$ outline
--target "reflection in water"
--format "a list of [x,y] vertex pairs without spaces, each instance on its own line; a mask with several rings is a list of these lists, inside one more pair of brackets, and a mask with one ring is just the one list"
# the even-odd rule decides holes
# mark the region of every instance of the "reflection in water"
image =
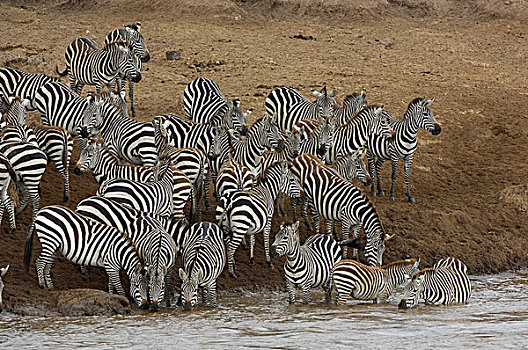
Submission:
[[205,348],[266,348],[297,349],[357,347],[362,348],[492,348],[498,347],[519,349],[528,346],[528,292],[526,288],[528,273],[516,273],[472,278],[473,294],[469,304],[445,307],[423,306],[409,310],[398,310],[396,300],[387,305],[375,305],[368,303],[359,303],[343,307],[324,305],[322,294],[312,294],[313,304],[288,306],[286,293],[246,293],[242,295],[219,296],[219,309],[200,307],[189,313],[174,309],[165,309],[160,312],[129,316],[69,318],[47,318],[21,317],[10,314],[0,315],[0,347],[24,348],[121,347],[143,348],[147,347],[200,349]]

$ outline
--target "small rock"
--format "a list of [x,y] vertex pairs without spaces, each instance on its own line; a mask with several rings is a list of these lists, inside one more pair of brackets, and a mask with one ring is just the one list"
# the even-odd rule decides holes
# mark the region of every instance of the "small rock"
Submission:
[[75,289],[71,290],[61,291],[57,299],[57,308],[60,313],[66,316],[84,316],[105,315],[126,314],[130,312],[130,305],[128,299],[122,296],[108,293],[100,290],[88,289]]
[[181,57],[181,51],[177,50],[173,50],[171,51],[167,51],[166,54],[166,59],[169,60],[179,60]]

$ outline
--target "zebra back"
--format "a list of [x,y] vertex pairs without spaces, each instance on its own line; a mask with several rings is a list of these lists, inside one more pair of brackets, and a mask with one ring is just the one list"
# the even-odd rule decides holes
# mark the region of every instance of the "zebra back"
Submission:
[[11,68],[0,69],[0,93],[6,100],[10,97],[18,96],[22,100],[28,99],[29,104],[25,106],[27,110],[32,110],[36,109],[35,99],[37,91],[45,84],[51,82],[60,82],[59,78],[48,76],[44,74],[36,73],[29,73]]
[[362,109],[368,106],[368,104],[365,98],[366,92],[363,88],[360,93],[354,93],[345,97],[342,108],[334,108],[334,116],[337,118],[336,125],[342,125],[346,123],[358,113]]

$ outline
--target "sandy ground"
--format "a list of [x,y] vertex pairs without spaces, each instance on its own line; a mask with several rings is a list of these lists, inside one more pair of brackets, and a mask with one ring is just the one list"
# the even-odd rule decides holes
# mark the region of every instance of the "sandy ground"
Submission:
[[[166,112],[183,113],[182,98],[186,84],[199,76],[214,79],[228,98],[240,97],[244,109],[255,107],[254,117],[263,116],[265,97],[273,88],[290,85],[309,97],[312,88],[339,89],[338,99],[365,87],[369,103],[384,104],[388,112],[400,118],[411,100],[420,96],[436,97],[431,107],[443,129],[438,137],[421,130],[412,171],[412,192],[418,203],[408,203],[404,194],[403,165],[399,165],[395,203],[384,197],[372,197],[387,232],[397,234],[388,244],[384,259],[388,262],[407,257],[421,257],[422,266],[429,266],[442,257],[455,256],[465,261],[472,273],[483,273],[527,267],[528,227],[526,186],[528,147],[526,141],[528,131],[527,30],[528,6],[523,1],[377,1],[367,2],[309,1],[208,1],[206,6],[200,1],[187,0],[177,5],[154,1],[137,1],[127,16],[119,10],[130,3],[119,0],[78,2],[1,2],[0,65],[53,75],[55,66],[64,67],[64,50],[77,37],[88,37],[101,44],[108,32],[124,23],[142,22],[142,30],[152,57],[136,90],[136,106],[140,119],[145,120]],[[53,312],[58,293],[38,290],[34,266],[27,275],[22,266],[23,246],[32,214],[27,210],[17,218],[18,231],[7,235],[7,217],[3,219],[0,246],[0,265],[12,264],[5,278],[4,298],[7,310],[23,313]],[[219,281],[219,290],[283,288],[282,260],[276,261],[274,270],[264,264],[261,237],[258,237],[255,266],[247,265],[247,253],[238,249],[239,280],[231,280],[224,271]],[[106,273],[92,267],[89,277],[80,275],[76,266],[59,257],[51,272],[57,289],[86,288],[106,289]],[[62,181],[50,164],[42,182],[42,206],[62,202]],[[70,207],[96,192],[97,186],[90,174],[78,177],[72,173]],[[166,50],[181,50],[181,60],[165,60]],[[384,189],[390,188],[390,166],[386,163],[383,175]],[[314,36],[313,40],[293,39],[293,35]],[[39,251],[38,242],[33,254],[33,262]],[[274,223],[273,232],[278,229],[279,217]],[[302,225],[303,239],[307,235]],[[75,151],[72,162],[79,156]]]

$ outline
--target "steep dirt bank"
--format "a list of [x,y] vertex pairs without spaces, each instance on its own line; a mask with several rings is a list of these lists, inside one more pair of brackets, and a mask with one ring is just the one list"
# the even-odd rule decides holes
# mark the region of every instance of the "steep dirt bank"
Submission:
[[[265,96],[276,86],[293,86],[309,97],[311,89],[327,84],[330,89],[339,88],[339,98],[366,87],[368,102],[383,104],[395,117],[401,117],[408,103],[417,96],[436,97],[432,108],[444,131],[435,137],[421,130],[418,150],[413,165],[412,182],[416,205],[405,202],[402,163],[399,167],[395,203],[382,196],[373,198],[387,231],[397,235],[387,246],[385,262],[410,256],[421,258],[425,267],[442,257],[452,255],[464,259],[473,274],[527,267],[528,225],[524,191],[508,191],[512,186],[525,185],[527,176],[528,88],[526,77],[526,27],[522,21],[480,11],[486,3],[473,1],[433,2],[439,6],[454,4],[436,13],[399,2],[380,2],[380,7],[351,17],[322,13],[316,21],[316,10],[323,2],[316,2],[310,13],[302,13],[308,1],[298,1],[300,12],[290,18],[280,6],[297,2],[275,1],[276,8],[256,8],[252,1],[185,1],[181,7],[165,2],[134,2],[134,15],[124,16],[118,11],[124,0],[105,2],[71,1],[63,6],[57,1],[25,3],[22,8],[13,3],[1,3],[3,35],[0,39],[0,65],[53,75],[56,64],[64,68],[64,49],[74,38],[86,36],[101,43],[108,32],[124,23],[140,21],[152,57],[136,90],[137,111],[143,121],[165,112],[182,113],[181,97],[187,83],[200,75],[215,80],[227,97],[240,97],[244,108],[255,107],[254,117],[263,116]],[[57,293],[38,290],[34,266],[27,275],[22,266],[23,246],[31,216],[28,210],[18,217],[18,231],[6,235],[7,219],[3,221],[0,245],[0,265],[11,263],[11,269],[5,277],[4,297],[7,310],[25,313],[51,312],[56,306]],[[225,272],[219,280],[219,290],[233,290],[239,288],[282,287],[281,259],[271,270],[264,263],[261,237],[257,238],[256,266],[248,266],[246,252],[237,251],[239,280],[231,280]],[[89,277],[80,275],[76,266],[59,257],[51,271],[57,289],[84,288],[106,289],[107,281],[104,271],[92,268]],[[50,164],[42,183],[42,205],[62,203],[62,181]],[[72,176],[70,207],[96,192],[97,186],[90,175]],[[182,51],[182,59],[174,61],[165,61],[165,50]],[[383,174],[384,187],[388,191],[390,166],[386,163]],[[312,36],[317,40],[300,40],[293,37],[299,34]],[[513,1],[501,8],[505,11],[521,3]],[[280,222],[278,217],[272,226],[275,233]],[[36,242],[33,261],[40,250]],[[205,219],[212,220],[212,215],[206,212]]]

